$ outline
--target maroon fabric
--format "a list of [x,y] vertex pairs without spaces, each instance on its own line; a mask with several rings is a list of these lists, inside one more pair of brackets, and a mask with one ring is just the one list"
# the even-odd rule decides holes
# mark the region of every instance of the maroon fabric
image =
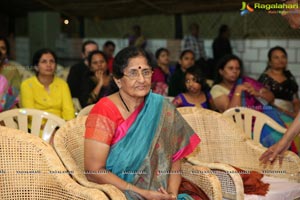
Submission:
[[195,200],[209,200],[208,196],[202,191],[202,189],[197,186],[197,185],[182,177],[182,180],[179,189],[179,193],[184,193],[188,194]]
[[261,180],[264,175],[258,172],[254,171],[250,171],[250,173],[247,172],[237,167],[232,166],[239,172],[239,173],[243,181],[244,189],[244,193],[247,194],[254,194],[264,196],[266,195],[269,189],[269,184],[267,183],[262,182]]

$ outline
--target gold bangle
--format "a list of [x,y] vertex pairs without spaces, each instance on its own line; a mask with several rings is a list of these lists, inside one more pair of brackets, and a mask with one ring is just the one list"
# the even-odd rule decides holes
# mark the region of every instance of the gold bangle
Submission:
[[235,92],[237,93],[234,93],[235,96],[241,96],[241,93]]

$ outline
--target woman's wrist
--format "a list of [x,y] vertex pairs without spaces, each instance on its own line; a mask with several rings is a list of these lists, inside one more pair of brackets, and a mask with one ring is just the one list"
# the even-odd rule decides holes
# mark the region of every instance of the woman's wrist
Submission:
[[173,199],[177,199],[178,194],[173,192],[168,192],[168,194],[170,194]]
[[234,92],[234,96],[238,96],[237,97],[241,96],[241,93],[239,92]]
[[285,144],[283,145],[288,145],[293,141],[294,135],[295,134],[290,134],[286,132],[282,138],[281,137],[280,143]]
[[143,189],[142,189],[133,185],[129,183],[127,183],[125,190],[126,191],[130,192],[131,191],[136,193],[146,198],[148,196],[149,196],[148,192],[150,191]]
[[241,96],[241,95],[243,91],[244,90],[242,90],[238,88],[237,87],[234,91],[233,95],[235,96],[239,96],[237,97]]
[[103,85],[103,81],[98,81],[97,86],[97,87],[101,89]]
[[242,87],[237,86],[235,90],[234,89],[234,94],[240,94],[244,91]]
[[125,191],[132,191],[132,186],[133,188],[132,184],[128,183],[127,182],[125,189]]
[[137,191],[134,191],[139,194],[143,197],[145,198],[149,197],[150,193],[149,195],[149,190],[141,189],[139,187]]

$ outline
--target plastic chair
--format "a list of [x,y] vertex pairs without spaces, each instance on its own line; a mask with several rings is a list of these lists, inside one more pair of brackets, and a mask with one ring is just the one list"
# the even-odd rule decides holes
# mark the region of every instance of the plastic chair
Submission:
[[94,106],[96,104],[93,104],[89,105],[80,110],[78,114],[77,113],[77,117],[81,116],[85,116],[88,115],[91,110]]
[[[287,179],[293,184],[293,182],[300,182],[300,158],[293,153],[288,151],[284,155],[283,162],[281,166],[277,160],[271,165],[263,165],[259,162],[259,158],[266,149],[260,144],[248,138],[244,133],[242,129],[237,126],[234,122],[221,114],[207,109],[192,107],[182,107],[177,109],[184,118],[201,138],[200,149],[193,157],[189,157],[188,161],[195,165],[207,167],[211,169],[221,182],[223,197],[230,199],[245,199],[243,184],[240,176],[233,166],[235,166],[247,171],[250,170],[255,170],[273,178],[278,178]],[[299,193],[300,183],[295,191]]]
[[0,155],[1,159],[0,166],[0,199],[5,200],[28,199],[40,199],[63,200],[103,200],[108,199],[102,191],[83,187],[74,181],[69,175],[70,172],[67,171],[56,154],[54,150],[50,145],[39,138],[29,134],[27,134],[22,131],[0,126]]
[[76,117],[82,108],[78,98],[72,98],[72,101],[74,106],[75,112]]
[[263,113],[250,108],[242,107],[234,107],[236,108],[231,108],[227,110],[223,113],[223,115],[228,117],[240,127],[241,127],[246,135],[250,138],[259,143],[260,143],[260,138],[262,130],[264,125],[267,125],[271,127],[275,130],[283,134],[286,132],[286,128],[283,127],[271,118]]
[[51,138],[52,135],[58,127],[62,126],[65,122],[63,119],[53,114],[43,111],[35,109],[30,109],[25,108],[21,109],[14,109],[10,110],[0,113],[0,125],[12,128],[19,129],[25,132],[29,132],[29,128],[30,129],[30,133],[37,136],[42,138],[44,141],[49,142]]
[[22,82],[23,81],[33,76],[34,76],[34,72],[27,68],[28,67],[23,66],[19,63],[12,61],[14,62],[9,61],[9,64],[15,67],[16,67],[16,68],[18,71],[21,77]]
[[[54,147],[57,153],[68,170],[73,172],[72,175],[75,180],[79,183],[84,186],[93,188],[97,188],[103,191],[107,194],[113,199],[123,199],[125,198],[122,192],[113,186],[108,184],[98,184],[88,181],[84,173],[84,143],[85,123],[87,116],[81,116],[69,121],[61,128],[57,132],[54,138]],[[183,163],[182,166],[183,176],[196,184],[207,194],[210,199],[217,200],[222,200],[221,186],[219,181],[210,169],[206,167],[197,166],[193,166],[187,163]],[[191,173],[194,172],[200,172],[198,173]]]

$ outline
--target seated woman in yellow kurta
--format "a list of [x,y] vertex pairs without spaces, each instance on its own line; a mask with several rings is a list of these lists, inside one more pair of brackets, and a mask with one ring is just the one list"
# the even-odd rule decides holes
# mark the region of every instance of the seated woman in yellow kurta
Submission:
[[32,108],[42,110],[56,115],[66,120],[69,120],[75,117],[75,113],[69,88],[65,81],[55,76],[55,72],[56,68],[57,58],[55,54],[52,50],[48,49],[41,49],[34,54],[32,63],[36,72],[36,76],[27,79],[21,83],[21,101],[22,107],[27,108]]

